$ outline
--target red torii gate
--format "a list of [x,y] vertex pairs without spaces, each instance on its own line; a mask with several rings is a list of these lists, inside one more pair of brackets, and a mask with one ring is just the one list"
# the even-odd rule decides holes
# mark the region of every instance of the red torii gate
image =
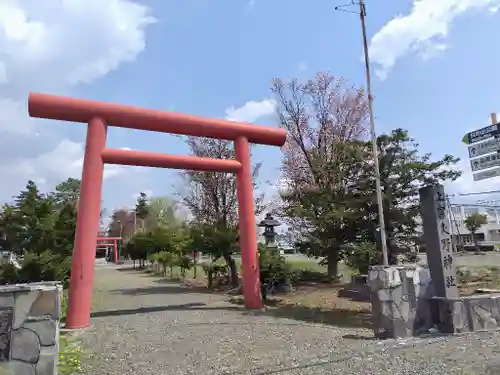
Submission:
[[[104,246],[113,246],[114,263],[117,264],[119,263],[118,256],[118,246],[117,241],[118,241],[122,239],[121,237],[116,237],[96,236],[97,246],[101,245]],[[108,243],[100,243],[103,242],[109,242],[107,241],[112,241],[113,243],[112,244]]]
[[[99,224],[103,169],[105,163],[112,164],[233,173],[237,174],[237,196],[239,215],[240,242],[242,255],[243,287],[244,300],[246,308],[258,308],[262,307],[256,238],[256,230],[253,200],[252,171],[249,149],[249,143],[283,146],[286,140],[286,131],[282,129],[248,124],[134,107],[37,93],[30,93],[28,101],[28,110],[31,117],[75,122],[88,123],[74,250],[73,254],[66,327],[72,329],[89,327],[94,271],[95,249]],[[226,160],[189,156],[182,156],[106,148],[107,125],[125,128],[211,138],[234,141],[236,160]]]

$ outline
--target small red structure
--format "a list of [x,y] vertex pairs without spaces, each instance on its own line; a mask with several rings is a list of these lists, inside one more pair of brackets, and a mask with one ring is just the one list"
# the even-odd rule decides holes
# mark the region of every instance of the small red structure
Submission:
[[[105,247],[112,246],[113,248],[113,255],[114,263],[118,265],[118,243],[117,241],[121,240],[121,237],[106,237],[99,236],[96,238],[97,246],[107,246]],[[109,241],[113,241],[110,244]]]
[[[282,146],[286,140],[286,131],[281,129],[173,113],[87,100],[76,99],[37,93],[30,93],[28,103],[30,117],[77,122],[88,123],[74,251],[73,256],[66,327],[74,329],[89,327],[94,272],[95,248],[99,226],[100,206],[104,163],[217,172],[237,173],[237,195],[239,214],[240,243],[242,256],[243,288],[245,305],[249,308],[260,308],[262,304],[260,293],[260,286],[252,182],[252,170],[248,143]],[[111,149],[106,148],[106,135],[108,126],[212,138],[234,141],[236,160],[223,160],[190,156],[178,156],[136,151]]]

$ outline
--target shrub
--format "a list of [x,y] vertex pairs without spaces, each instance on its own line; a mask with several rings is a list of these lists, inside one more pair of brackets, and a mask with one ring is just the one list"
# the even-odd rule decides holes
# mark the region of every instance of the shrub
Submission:
[[379,255],[375,244],[370,242],[363,242],[350,247],[347,251],[345,257],[345,262],[348,267],[359,274],[363,275],[367,274],[370,266],[378,264],[378,257]]
[[403,254],[402,259],[404,263],[417,263],[419,260],[418,252],[414,251],[408,251]]
[[259,247],[259,256],[260,278],[262,286],[261,289],[263,299],[267,299],[267,292],[278,292],[283,291],[286,287],[290,285],[293,275],[290,265],[286,261],[284,257],[276,250],[272,250],[264,247]]
[[301,281],[316,282],[320,282],[329,281],[329,280],[325,272],[317,271],[303,268],[293,272],[293,280]]
[[71,269],[71,258],[58,254],[54,254],[49,251],[45,251],[39,254],[29,253],[25,253],[24,258],[20,264],[21,268],[19,270],[11,264],[4,264],[0,266],[0,283],[5,284],[25,283],[47,281],[57,281],[61,282],[64,288],[68,287]]
[[229,282],[229,267],[226,265],[216,264],[212,263],[210,264],[204,263],[206,264],[202,264],[202,268],[207,278],[207,288],[211,288],[215,285],[227,285]]
[[170,276],[172,276],[172,269],[174,265],[174,255],[171,253],[166,251],[162,251],[158,253],[157,254],[157,260],[162,268],[162,272],[163,272],[165,276],[167,273],[167,269],[170,269]]
[[185,278],[186,274],[186,271],[192,268],[193,264],[193,260],[188,256],[184,255],[177,258],[179,259],[176,260],[176,264],[181,270],[181,274],[182,278]]

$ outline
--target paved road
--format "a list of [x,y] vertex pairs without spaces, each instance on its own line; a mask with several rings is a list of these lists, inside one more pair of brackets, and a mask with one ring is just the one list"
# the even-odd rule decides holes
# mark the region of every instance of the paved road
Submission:
[[500,333],[487,333],[455,337],[416,339],[403,342],[389,341],[379,342],[372,339],[371,329],[327,325],[320,322],[302,321],[299,314],[262,312],[251,314],[227,302],[225,296],[216,296],[184,288],[138,272],[103,267],[96,270],[92,327],[82,335],[87,347],[97,353],[97,360],[84,368],[84,373],[99,375],[153,374],[157,375],[170,374],[183,375],[187,374],[222,375],[251,374],[255,375],[274,374],[284,375],[335,374],[487,374],[483,367],[496,365],[500,346]]
[[[473,254],[456,256],[458,266],[459,265],[467,265],[472,267],[481,266],[496,266],[500,267],[500,252],[498,253],[487,253],[483,255],[475,255]],[[314,258],[310,258],[302,254],[284,254],[285,258],[291,261],[306,262],[318,262]],[[420,254],[419,257],[421,263],[426,263],[426,254]],[[237,255],[234,259],[240,259]],[[206,261],[209,261],[208,257]]]
[[[500,267],[500,253],[487,253],[483,255],[476,255],[472,254],[468,255],[458,255],[454,257],[458,266],[480,267],[487,266],[493,266]],[[421,256],[420,254],[421,263],[426,263],[426,257],[423,253]]]

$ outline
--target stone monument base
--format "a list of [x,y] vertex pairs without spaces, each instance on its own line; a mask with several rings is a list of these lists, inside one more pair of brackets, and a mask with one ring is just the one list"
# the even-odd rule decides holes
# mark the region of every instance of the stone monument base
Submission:
[[35,283],[0,286],[0,374],[7,373],[29,375],[52,375],[57,374],[57,361],[59,353],[59,324],[61,313],[62,286],[55,282],[47,282],[43,283]]
[[447,298],[435,297],[431,298],[431,302],[435,304],[438,311],[438,315],[436,323],[439,330],[444,333],[458,333],[478,331],[496,330],[500,328],[500,294],[479,294],[475,295],[455,298]]
[[376,338],[400,338],[414,336],[428,331],[433,325],[430,302],[429,298],[433,296],[430,273],[428,267],[416,265],[409,266],[371,266],[368,276],[368,280],[372,309],[373,328]]

